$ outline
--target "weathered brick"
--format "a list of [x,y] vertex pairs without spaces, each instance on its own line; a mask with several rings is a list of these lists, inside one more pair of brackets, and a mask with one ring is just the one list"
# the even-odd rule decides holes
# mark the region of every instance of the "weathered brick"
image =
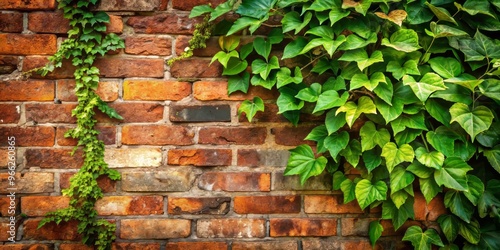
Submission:
[[59,250],[92,250],[95,248],[90,246],[89,246],[82,243],[63,243],[59,245]]
[[168,213],[177,215],[182,214],[219,214],[217,215],[226,214],[229,212],[231,199],[230,197],[204,197],[200,198],[196,197],[168,197]]
[[[0,55],[0,74],[9,74],[13,72],[18,68],[19,58],[16,56],[14,56]],[[1,24],[1,20],[0,22]]]
[[30,240],[63,240],[76,241],[81,240],[81,235],[77,231],[77,226],[78,222],[76,221],[62,222],[57,225],[55,222],[48,223],[41,228],[37,229],[40,219],[29,219],[24,222],[24,232],[23,239]]
[[123,21],[121,16],[115,15],[109,15],[110,19],[109,23],[106,23],[106,28],[107,28],[106,32],[109,33],[122,33],[123,31]]
[[109,104],[110,107],[115,109],[117,113],[123,117],[123,120],[111,118],[107,115],[99,111],[96,113],[96,117],[99,123],[133,123],[156,122],[162,120],[163,116],[164,106],[160,104],[156,103],[149,103],[127,102],[117,102]]
[[[341,244],[340,240],[334,239],[323,239],[313,238],[311,239],[306,239],[302,240],[302,245],[303,249],[314,250],[322,250],[326,249],[331,250],[341,250],[340,246]],[[362,249],[357,249],[360,250]]]
[[[239,242],[237,241],[232,243],[232,250],[287,250],[297,250],[298,246],[297,241],[293,240],[285,241],[280,241],[275,240],[271,241],[267,241],[247,242]],[[305,248],[303,249],[308,249],[309,250],[309,248]]]
[[414,200],[414,204],[415,220],[424,221],[436,221],[439,216],[448,213],[444,205],[443,196],[439,195],[437,196],[427,204],[423,195],[419,192],[415,192]]
[[251,145],[264,144],[267,134],[267,129],[264,127],[205,127],[200,129],[199,134],[199,144],[217,144],[221,145],[230,144]]
[[0,230],[5,233],[0,234],[0,241],[5,242],[9,240],[9,237],[13,237],[14,236],[19,235],[18,230],[20,222],[17,220],[15,221],[16,225],[8,225],[14,222],[12,222],[8,219],[10,218],[0,218]]
[[99,215],[107,216],[112,215],[144,215],[163,214],[163,196],[106,196],[96,202],[95,207]]
[[199,178],[198,187],[204,190],[213,191],[260,191],[264,192],[266,191],[270,191],[270,173],[239,172],[204,172]]
[[50,81],[31,80],[27,81],[16,81],[0,82],[0,101],[53,101],[54,99],[55,81]]
[[274,218],[270,220],[270,237],[279,237],[310,236],[333,236],[337,235],[337,219],[313,218]]
[[220,4],[224,2],[225,1],[219,0],[199,0],[187,1],[177,0],[173,0],[172,3],[172,7],[175,9],[190,11],[193,7],[204,4],[212,4],[210,5],[214,8]]
[[64,34],[68,31],[70,27],[69,23],[69,19],[65,19],[62,12],[32,12],[28,14],[28,30],[38,33],[47,33]]
[[227,81],[196,81],[193,86],[193,94],[196,99],[204,101],[211,100],[242,100],[251,99],[256,96],[258,96],[265,100],[273,99],[277,97],[276,91],[270,91],[259,86],[251,86],[246,94],[240,92],[234,93],[229,96],[227,94]]
[[288,127],[277,127],[271,129],[271,134],[274,134],[276,144],[280,145],[291,146],[297,146],[303,144],[315,145],[310,141],[303,141],[306,137],[314,127],[310,126]]
[[126,24],[133,28],[135,33],[158,34],[191,34],[194,30],[194,20],[189,18],[188,19],[188,15],[172,12],[170,13],[163,13],[150,16],[135,16],[131,17],[127,20]]
[[258,167],[263,166],[282,167],[286,167],[287,163],[290,153],[286,150],[278,150],[256,149],[239,149],[237,153],[237,158],[238,156],[237,162],[238,166],[243,166]]
[[[110,145],[115,144],[116,134],[116,127],[112,126],[96,126],[96,130],[99,131],[98,138],[98,139],[103,141],[105,145]],[[64,134],[71,128],[69,127],[58,126],[56,130],[56,139],[57,145],[62,146],[76,146],[77,144],[77,139],[69,138],[64,137]],[[107,148],[106,151],[108,150]]]
[[0,217],[9,217],[15,215],[13,214],[18,214],[19,208],[21,203],[20,202],[20,197],[14,195],[14,196],[9,197],[5,196],[4,197],[0,197]]
[[55,137],[55,130],[53,127],[37,126],[32,127],[0,127],[0,146],[8,146],[8,142],[7,138],[14,136],[15,140],[16,146],[53,146]]
[[170,38],[158,37],[140,37],[130,36],[125,38],[125,53],[129,54],[138,55],[157,55],[168,56],[172,54],[172,41]]
[[76,118],[72,116],[72,111],[76,106],[76,104],[61,104],[45,103],[41,104],[37,103],[37,104],[25,104],[26,114],[26,120],[35,122],[35,124],[44,123],[76,123]]
[[159,101],[170,100],[177,101],[183,99],[191,94],[191,84],[187,82],[168,81],[160,80],[125,80],[123,84],[123,88],[124,94],[123,98],[126,100],[138,100]]
[[188,168],[182,167],[184,168],[170,168],[165,171],[149,172],[122,172],[122,190],[132,192],[173,192],[177,191],[181,192],[190,190],[194,179],[193,172]]
[[69,198],[64,196],[27,196],[25,197],[21,197],[21,211],[22,213],[32,217],[39,216],[43,216],[47,213],[55,210],[65,208],[69,206]]
[[231,121],[231,109],[229,105],[198,105],[194,106],[180,105],[170,107],[169,117],[170,121],[175,122],[222,122]]
[[189,58],[191,59],[180,60],[173,63],[170,68],[170,72],[173,77],[180,78],[210,78],[221,77],[223,68],[221,64],[217,62],[210,64],[210,59],[194,58]]
[[[27,194],[32,193],[46,193],[54,191],[54,173],[44,173],[28,172],[21,175],[21,173],[17,173],[14,175],[15,181],[16,194],[20,194],[25,193]],[[9,193],[5,190],[10,187],[8,179],[10,175],[7,173],[0,173],[0,194]]]
[[381,250],[385,248],[379,243],[378,243],[373,247],[368,240],[357,240],[355,241],[345,241],[341,242],[341,249],[346,250],[357,250],[364,249]]
[[156,239],[179,238],[184,238],[189,236],[191,232],[191,221],[184,219],[163,219],[157,218],[155,219],[125,219],[121,220],[120,238],[125,239]]
[[2,114],[0,118],[0,124],[17,123],[19,123],[18,122],[20,118],[20,105],[12,104],[0,104],[0,113]]
[[423,225],[421,221],[408,220],[397,230],[395,230],[394,226],[391,220],[381,220],[380,223],[382,225],[383,229],[382,236],[392,236],[403,235],[410,226],[417,226],[422,227]]
[[[0,250],[50,250],[54,249],[54,246],[51,244],[22,244],[16,243],[18,244],[10,244],[0,245]],[[58,248],[61,250],[64,250],[60,248]]]
[[[118,243],[113,243],[111,249],[114,250],[160,250],[161,248],[160,243],[131,243],[122,242]],[[72,249],[67,249],[70,250]]]
[[94,66],[100,69],[100,73],[102,77],[113,77],[117,78],[128,77],[143,77],[162,78],[164,75],[164,64],[165,64],[163,59],[149,58],[118,57],[109,57],[107,58],[96,59]]
[[131,125],[127,125],[122,128],[122,143],[128,145],[189,145],[193,144],[194,132],[186,127],[176,126],[163,126],[159,125],[147,126]]
[[103,0],[98,2],[97,10],[110,11],[151,11],[156,10],[159,6],[159,0],[129,0],[125,1],[115,0]]
[[168,164],[173,165],[183,165],[206,166],[226,166],[231,165],[232,151],[229,149],[172,149],[168,151]]
[[[76,69],[71,63],[71,61],[67,60],[63,60],[62,66],[60,68],[56,68],[53,72],[48,73],[46,76],[41,76],[40,74],[34,73],[31,76],[31,78],[54,79],[59,79],[74,78],[74,73]],[[45,65],[49,62],[47,56],[26,56],[23,61],[22,67],[23,73],[39,67],[43,67]],[[52,99],[53,101],[53,96]]]
[[197,236],[201,238],[261,238],[265,237],[265,219],[250,219],[228,218],[223,219],[201,219],[197,221]]
[[[119,83],[115,81],[101,81],[98,85],[96,92],[100,97],[103,101],[110,102],[117,100],[119,96],[118,92],[119,90]],[[62,101],[72,102],[76,102],[77,98],[74,90],[76,85],[74,80],[62,79],[57,81],[57,98]]]
[[0,148],[0,168],[7,168],[8,166],[9,159],[8,156],[9,150],[6,148]]
[[140,148],[132,148],[106,149],[105,154],[105,160],[110,168],[135,167],[157,167],[161,166],[162,160],[162,153],[160,148],[150,148],[142,147]]
[[[104,175],[99,177],[98,176],[97,181],[98,185],[104,193],[108,193],[117,191],[116,190],[116,181],[111,180],[110,178]],[[63,189],[68,188],[70,185],[70,178],[76,173],[70,172],[68,173],[61,173],[59,182],[60,184],[60,188]]]
[[288,191],[291,190],[322,190],[326,191],[328,190],[332,190],[332,175],[325,172],[317,176],[312,177],[302,186],[300,182],[300,177],[296,175],[290,176],[284,176],[283,172],[274,172],[273,175],[273,181],[272,190]]
[[[206,48],[200,49],[196,49],[192,52],[194,56],[203,57],[211,57],[221,50],[221,49],[218,42],[218,37],[210,37],[206,42]],[[193,36],[178,35],[175,41],[176,46],[175,49],[177,55],[180,55],[185,51],[186,47],[189,47],[189,41],[192,37]]]
[[50,55],[55,53],[57,49],[57,36],[50,34],[0,34],[0,54],[11,55]]
[[301,209],[301,200],[300,196],[294,196],[291,195],[287,196],[238,196],[234,198],[234,211],[239,214],[258,214],[289,213],[299,213]]
[[32,0],[28,1],[22,0],[10,0],[6,1],[1,1],[0,4],[0,9],[13,10],[11,9],[18,10],[51,10],[55,9],[56,5],[56,0]]
[[222,250],[227,249],[228,246],[226,242],[202,242],[199,241],[195,242],[168,242],[166,246],[168,250],[188,250],[186,249],[193,250]]
[[341,234],[343,236],[368,236],[368,233],[369,225],[372,221],[379,220],[376,218],[342,218],[341,221],[341,229],[342,227]]
[[306,213],[317,214],[325,213],[340,214],[359,214],[364,212],[355,201],[350,202],[346,204],[343,204],[343,197],[340,195],[306,195],[304,198],[304,205]]
[[26,167],[38,167],[46,169],[54,168],[57,169],[76,169],[80,168],[83,163],[82,151],[78,150],[72,157],[71,155],[72,149],[52,149],[54,148],[34,149],[30,148],[25,151],[26,163]]
[[0,32],[6,32],[21,33],[23,30],[23,14],[19,12],[13,12],[9,13],[0,13]]

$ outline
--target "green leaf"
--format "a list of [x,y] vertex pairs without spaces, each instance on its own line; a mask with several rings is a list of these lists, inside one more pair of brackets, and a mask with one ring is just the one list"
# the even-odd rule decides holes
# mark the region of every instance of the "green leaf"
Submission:
[[494,149],[483,151],[484,156],[485,156],[492,167],[499,173],[500,173],[500,145],[498,145],[493,148]]
[[361,128],[359,132],[361,139],[361,147],[363,152],[372,149],[377,145],[381,148],[390,141],[390,135],[387,129],[383,128],[379,130],[377,130],[374,123],[370,121],[367,121]]
[[396,207],[398,209],[405,204],[406,200],[408,199],[410,195],[404,190],[399,190],[401,191],[394,192],[390,194],[391,199]]
[[349,133],[345,131],[343,131],[339,133],[334,133],[326,137],[324,141],[324,145],[329,151],[331,156],[335,159],[340,152],[341,151],[346,148],[349,143]]
[[[317,101],[320,94],[321,94],[321,90],[322,86],[318,83],[313,83],[307,88],[301,89],[295,97],[298,99],[309,102],[315,102]],[[280,83],[278,79],[278,88],[280,88],[279,83]]]
[[418,82],[411,76],[407,75],[403,77],[403,84],[410,86],[413,91],[417,97],[420,101],[425,102],[430,95],[434,92],[438,90],[445,90],[447,86],[445,86],[442,78],[438,75],[434,73],[426,73]]
[[400,145],[412,143],[416,138],[422,134],[423,130],[415,129],[411,129],[407,128],[405,129],[394,136],[394,139],[397,145]]
[[433,245],[441,246],[442,247],[444,246],[440,238],[438,233],[432,228],[428,229],[424,232],[422,230],[419,226],[412,226],[407,229],[403,238],[403,241],[410,241],[415,248],[421,250],[431,250]]
[[367,11],[370,7],[372,2],[372,0],[363,0],[363,1],[356,2],[358,1],[343,1],[342,4],[342,8],[345,9],[350,8],[354,8],[356,12],[357,12],[363,15],[364,16],[366,15]]
[[409,29],[400,29],[391,35],[390,39],[384,38],[382,40],[382,45],[393,48],[399,51],[403,51],[408,53],[411,52],[415,51],[421,48],[419,45],[418,41],[418,37],[417,33],[413,30]]
[[304,106],[304,102],[301,100],[296,99],[295,96],[297,95],[297,91],[288,87],[283,87],[279,89],[280,95],[277,100],[277,104],[279,109],[279,114],[283,113],[287,111],[299,110]]
[[386,162],[386,166],[390,174],[392,172],[395,167],[399,164],[403,162],[412,162],[414,157],[414,153],[413,149],[409,144],[405,144],[398,148],[396,144],[392,142],[388,142],[390,143],[385,144],[382,150],[381,156],[385,158]]
[[379,84],[380,83],[386,83],[386,79],[383,73],[381,72],[376,72],[372,75],[371,76],[369,80],[367,74],[357,74],[352,77],[350,85],[350,90],[352,90],[364,87],[370,91],[373,91]]
[[252,68],[252,73],[254,74],[258,74],[260,75],[262,79],[266,80],[269,75],[273,69],[278,69],[280,68],[278,58],[275,56],[271,57],[271,58],[268,63],[260,59],[257,59],[253,61],[251,66]]
[[[290,69],[286,67],[281,67],[276,76],[277,76],[277,88],[280,88],[291,83],[299,84],[303,80],[301,71],[299,67],[295,67],[294,71],[294,75],[292,78]],[[320,87],[322,86],[318,84]]]
[[464,73],[466,74],[462,74],[459,76],[451,78],[445,80],[445,82],[447,82],[459,85],[464,87],[468,89],[472,92],[474,92],[476,87],[484,81],[483,79],[478,79],[475,77],[471,75]]
[[[217,6],[211,13],[210,17],[209,22],[213,21],[219,17],[227,13],[232,10],[232,6],[233,7],[229,1],[227,2],[225,2]],[[229,35],[228,33],[227,35]]]
[[331,26],[320,25],[322,26],[317,26],[310,29],[304,34],[306,35],[311,34],[322,38],[332,40],[334,39],[334,35],[333,28],[329,27]]
[[481,61],[487,58],[500,58],[500,40],[494,40],[488,37],[477,31],[473,39],[459,39],[458,42],[459,49],[465,54],[465,61]]
[[243,0],[236,11],[236,13],[237,13],[243,16],[253,17],[258,19],[262,18],[273,8],[276,3],[277,0]]
[[420,75],[420,71],[418,69],[418,61],[416,60],[408,60],[402,65],[397,61],[391,61],[387,64],[386,71],[392,73],[393,77],[397,79],[397,80],[401,79],[404,75]]
[[239,116],[244,112],[246,115],[247,120],[251,123],[252,119],[258,111],[264,111],[264,104],[263,100],[259,97],[255,97],[254,96],[253,101],[246,100],[242,102],[238,110],[238,114]]
[[118,114],[114,108],[110,107],[107,103],[103,101],[99,98],[96,105],[98,109],[111,118],[116,119],[123,120],[123,117]]
[[292,41],[293,42],[288,43],[284,49],[282,59],[294,58],[295,57],[301,54],[300,52],[301,52],[308,42],[304,37],[297,37],[297,38]]
[[435,92],[431,95],[431,98],[440,98],[447,101],[454,102],[459,102],[464,103],[468,105],[470,105],[472,102],[470,91],[463,87],[455,84],[447,83],[445,81],[446,90],[439,90]]
[[211,13],[213,10],[210,6],[205,4],[206,5],[200,5],[193,7],[193,8],[190,13],[189,18],[192,18],[200,16],[207,13]]
[[272,47],[272,45],[270,41],[269,40],[265,40],[261,37],[256,37],[253,42],[254,49],[256,52],[267,60],[270,54]]
[[459,226],[461,222],[460,221],[455,215],[451,214],[444,214],[440,216],[439,217],[437,221],[439,224],[446,238],[449,242],[454,242],[457,236],[458,236]]
[[228,67],[224,69],[222,74],[225,75],[236,75],[242,72],[247,68],[248,64],[249,63],[245,60],[241,60],[237,58],[231,58],[228,62]]
[[461,191],[466,191],[468,187],[467,182],[467,177],[466,173],[472,169],[466,162],[461,159],[457,157],[450,157],[446,158],[443,166],[441,169],[435,171],[434,176],[436,181],[440,186],[443,185],[449,188]]
[[411,172],[417,176],[422,179],[431,177],[434,172],[435,171],[431,168],[427,167],[423,165],[417,161],[413,161],[407,168],[407,170]]
[[469,108],[466,104],[460,103],[454,103],[450,109],[451,118],[451,122],[457,122],[471,137],[472,141],[474,141],[475,137],[480,133],[488,129],[492,123],[494,116],[490,109],[484,106],[478,106],[471,110]]
[[283,26],[283,33],[285,33],[292,30],[295,30],[294,35],[298,34],[303,28],[307,26],[312,18],[312,14],[311,12],[307,12],[304,16],[304,20],[300,19],[300,13],[293,11],[286,13],[281,22]]
[[[237,32],[249,27],[250,32],[253,33],[260,26],[262,22],[261,20],[250,17],[242,17],[237,19],[226,34],[227,36],[235,34]],[[212,16],[214,12],[213,11]]]
[[373,52],[369,58],[368,55],[365,49],[356,49],[354,50],[350,50],[345,52],[338,60],[341,61],[347,61],[351,62],[352,61],[356,62],[360,70],[362,71],[366,68],[375,63],[384,61],[383,58],[382,52],[378,50]]
[[349,92],[344,92],[340,97],[338,93],[338,92],[334,90],[330,90],[323,92],[318,98],[317,103],[314,109],[313,113],[314,113],[325,110],[335,107],[339,107],[345,104],[349,96]]
[[467,0],[461,7],[458,3],[457,6],[460,6],[458,10],[462,10],[465,11],[471,15],[475,15],[480,14],[488,15],[494,17],[496,17],[490,11],[490,5],[488,1],[474,0]]
[[285,170],[284,175],[300,175],[301,185],[304,185],[305,181],[312,176],[316,176],[322,173],[326,166],[328,160],[323,156],[316,158],[310,146],[306,145],[302,145],[290,150],[291,153],[288,162],[287,166]]
[[414,218],[414,201],[413,197],[408,197],[405,203],[398,209],[391,200],[384,201],[382,205],[382,219],[391,219],[395,230],[397,230],[410,218]]
[[449,106],[447,107],[443,105],[441,101],[432,98],[428,98],[425,104],[425,107],[428,113],[435,119],[443,124],[443,125],[448,126],[451,122],[451,116],[449,112]]
[[455,133],[449,129],[443,126],[439,127],[434,131],[431,131],[426,134],[426,138],[429,143],[437,150],[447,156],[451,156],[455,154],[454,152],[454,148],[455,140],[459,139],[460,137]]
[[379,82],[379,83],[373,90],[373,91],[377,96],[388,104],[392,104],[393,92],[393,85],[387,77],[384,82]]
[[276,76],[276,72],[274,71],[273,73],[272,71],[267,79],[261,79],[263,78],[259,76],[261,75],[253,75],[250,81],[253,86],[261,86],[269,90],[273,88],[275,85],[277,81]]
[[379,220],[375,220],[375,221],[370,222],[369,227],[369,236],[370,242],[372,246],[375,246],[376,241],[381,237],[382,233],[384,230],[382,225],[381,225]]
[[[390,174],[390,182],[391,194],[404,189],[406,187],[412,184],[415,178],[415,176],[404,168],[400,166],[394,168],[394,169]],[[397,205],[396,206],[399,208]]]
[[337,131],[341,128],[346,124],[345,115],[345,113],[336,114],[336,109],[331,109],[333,110],[328,111],[326,115],[325,122],[326,127],[329,135]]
[[227,64],[230,59],[234,57],[235,58],[239,58],[239,55],[237,51],[233,50],[228,53],[227,53],[224,51],[219,51],[219,52],[215,54],[210,63],[212,63],[216,60],[217,60],[225,67],[223,68],[227,68]]
[[269,34],[267,36],[268,41],[272,44],[278,44],[282,42],[284,38],[284,36],[282,28],[273,28]]
[[431,177],[432,178],[423,178],[419,179],[420,189],[427,203],[431,203],[430,202],[438,193],[442,191],[442,188],[436,183],[435,179]]
[[445,159],[445,157],[441,152],[435,151],[428,152],[425,148],[421,147],[419,147],[415,152],[416,158],[419,162],[428,167],[434,168],[439,170],[443,164]]
[[484,183],[477,177],[473,175],[468,175],[467,177],[468,191],[463,193],[471,203],[476,207],[481,196],[484,192],[485,190]]
[[382,162],[382,158],[380,156],[379,150],[372,149],[372,150],[365,151],[362,155],[363,161],[365,164],[365,166],[369,173],[379,166]]
[[[374,100],[376,101],[375,102],[377,109],[380,113],[386,122],[387,123],[388,123],[396,119],[402,114],[404,105],[402,102],[396,101],[393,102],[393,105],[390,105],[378,98]],[[398,96],[394,96],[395,99]]]
[[483,146],[491,148],[495,147],[498,144],[500,144],[500,122],[493,122],[489,129],[488,130],[481,133],[476,137],[479,143]]
[[422,112],[420,112],[414,115],[409,115],[405,114],[401,115],[393,121],[390,124],[393,131],[393,134],[397,134],[405,130],[405,128],[419,129],[423,130],[427,130],[427,128],[425,124],[425,117]]
[[[351,127],[359,116],[363,113],[368,114],[376,114],[376,107],[371,98],[366,96],[363,96],[358,99],[358,104],[357,104],[352,101],[350,101],[346,103],[337,109],[336,114],[343,112],[347,113],[346,114],[346,118],[347,124]],[[319,99],[318,102],[319,104]]]
[[333,190],[339,190],[341,187],[341,183],[344,183],[342,182],[348,178],[340,171],[335,171],[332,178],[333,184],[332,183]]
[[249,86],[250,78],[250,74],[247,72],[243,72],[243,76],[237,75],[230,76],[228,80],[228,95],[229,95],[237,91],[240,91],[244,93],[247,93]]
[[354,167],[358,167],[357,166],[359,162],[359,159],[362,154],[361,147],[361,145],[359,141],[355,139],[354,139],[349,142],[349,143],[347,147],[340,152],[340,155],[344,156],[345,160]]
[[339,8],[340,2],[340,0],[336,0],[333,2],[337,3],[332,6],[329,7],[330,11],[328,15],[329,17],[330,22],[332,26],[337,22],[342,19],[348,16],[349,16],[350,12],[345,10],[340,7]]
[[378,181],[373,184],[372,182],[366,179],[363,179],[356,184],[355,192],[356,198],[360,206],[363,210],[367,207],[372,203],[376,201],[381,201],[386,200],[386,195],[388,189],[386,183],[382,181]]
[[482,82],[479,86],[479,90],[480,90],[482,94],[488,97],[497,101],[500,101],[500,80],[494,79],[486,79],[486,80]]
[[366,40],[354,34],[348,35],[345,42],[340,47],[339,45],[339,50],[352,50],[361,48],[365,48],[368,45],[377,42],[377,36],[375,32],[372,32],[371,34]]
[[468,223],[472,222],[471,221],[471,218],[474,211],[474,205],[466,198],[464,194],[458,191],[453,190],[449,190],[446,194],[444,200],[445,207],[450,209],[451,212],[456,215],[464,221]]
[[346,204],[356,199],[355,194],[356,183],[355,183],[349,179],[346,178],[340,185],[340,189],[342,190],[344,198],[344,204]]
[[435,16],[433,14],[424,4],[425,1],[411,1],[413,2],[408,1],[408,3],[406,7],[407,15],[408,13],[407,20],[409,24],[420,24],[428,22]]
[[469,242],[473,244],[478,244],[480,240],[481,234],[480,226],[478,222],[479,221],[473,220],[469,223],[465,223],[461,222],[459,225],[459,232],[457,232]]
[[461,64],[456,59],[447,57],[437,57],[430,59],[428,62],[430,65],[433,71],[434,71],[444,78],[452,78],[460,75],[464,70]]
[[439,20],[444,21],[450,22],[456,25],[459,25],[446,9],[441,7],[437,7],[427,2],[425,3],[434,14]]
[[452,37],[469,37],[468,33],[460,29],[454,28],[446,25],[438,24],[434,23],[436,22],[431,22],[430,26],[432,33],[431,35],[435,38]]

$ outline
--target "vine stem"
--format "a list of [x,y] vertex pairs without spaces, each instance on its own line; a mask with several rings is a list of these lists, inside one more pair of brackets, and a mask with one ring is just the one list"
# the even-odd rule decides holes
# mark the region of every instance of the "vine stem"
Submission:
[[428,153],[429,151],[429,147],[426,141],[426,137],[425,139],[422,132],[420,135],[424,144],[424,145],[426,149]]
[[303,70],[318,60],[323,57],[327,55],[328,54],[323,54],[321,55],[316,57],[308,63],[299,69],[302,70]]

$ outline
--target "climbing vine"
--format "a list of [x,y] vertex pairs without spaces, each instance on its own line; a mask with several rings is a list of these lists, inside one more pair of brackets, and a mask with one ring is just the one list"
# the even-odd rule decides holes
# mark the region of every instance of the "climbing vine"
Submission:
[[99,81],[99,69],[93,65],[98,56],[102,56],[111,51],[124,48],[124,43],[117,35],[112,33],[106,34],[106,25],[109,21],[109,16],[104,12],[90,10],[99,0],[58,0],[58,7],[63,10],[65,18],[70,20],[70,29],[68,33],[68,38],[63,41],[55,55],[51,56],[47,65],[37,71],[44,75],[63,65],[63,60],[71,60],[72,65],[76,67],[74,74],[76,84],[75,91],[78,101],[77,107],[72,111],[72,115],[77,118],[77,124],[75,128],[68,131],[65,136],[77,139],[78,143],[71,154],[78,150],[83,150],[83,164],[79,170],[70,180],[70,187],[62,191],[63,195],[70,197],[69,207],[48,213],[40,223],[38,229],[50,222],[78,221],[78,233],[83,235],[83,243],[95,246],[99,249],[110,249],[112,242],[115,238],[116,225],[106,220],[99,218],[94,207],[96,201],[104,196],[98,184],[96,179],[105,174],[112,180],[120,180],[120,174],[115,170],[109,169],[107,164],[104,160],[104,143],[97,138],[98,132],[95,127],[97,121],[94,117],[97,108],[111,118],[122,119],[115,110],[109,107],[96,93]]
[[[343,191],[345,204],[356,200],[362,209],[382,207],[381,219],[390,219],[396,230],[414,216],[414,189],[419,189],[428,203],[440,193],[444,194],[444,205],[450,212],[438,218],[439,231],[431,224],[409,227],[403,238],[417,249],[431,249],[433,245],[449,249],[500,249],[500,121],[498,116],[500,100],[500,41],[496,39],[500,28],[500,1],[496,0],[312,0],[230,0],[213,8],[208,5],[196,6],[191,13],[191,17],[205,16],[221,34],[219,41],[221,50],[212,58],[223,66],[223,75],[228,77],[228,95],[237,91],[246,93],[250,85],[279,90],[276,102],[280,113],[297,126],[301,112],[325,117],[324,123],[314,128],[305,139],[316,142],[315,149],[305,144],[292,149],[285,175],[299,175],[302,184],[325,171],[333,175],[333,189]],[[265,110],[263,99],[256,97],[241,104],[239,114],[245,113],[249,121],[257,112]],[[379,219],[369,225],[369,238],[373,245],[384,231]],[[240,36],[249,33],[252,40],[246,44],[240,43]],[[237,18],[225,20],[225,13],[237,13]],[[355,168],[360,175],[348,174]]]

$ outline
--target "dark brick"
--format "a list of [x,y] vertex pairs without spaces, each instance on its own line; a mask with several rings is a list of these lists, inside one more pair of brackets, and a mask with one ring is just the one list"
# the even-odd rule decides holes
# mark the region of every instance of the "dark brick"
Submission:
[[76,118],[71,115],[73,110],[76,106],[76,104],[26,104],[26,121],[33,121],[36,123],[76,123]]
[[223,144],[221,145],[230,144],[255,145],[264,143],[267,136],[267,131],[265,127],[208,127],[206,128],[201,128],[199,132],[199,143],[202,144]]
[[304,139],[310,132],[315,126],[300,126],[298,127],[279,127],[271,129],[271,134],[275,134],[275,141],[277,145],[294,146],[305,144],[314,145],[314,143],[310,141],[304,141]]
[[258,214],[287,213],[299,213],[301,209],[301,200],[300,196],[238,196],[234,198],[234,211],[239,214]]
[[72,149],[27,149],[25,153],[26,161],[26,165],[29,167],[52,168],[61,169],[77,169],[83,164],[82,151],[78,150],[72,157],[71,154]]
[[23,14],[18,12],[13,12],[15,13],[0,13],[0,32],[9,32],[18,33],[22,32],[23,28]]
[[20,112],[17,111],[19,110],[20,111],[20,106],[19,106],[15,104],[0,104],[0,113],[2,114],[0,118],[0,124],[16,123],[19,121],[20,117]]
[[237,163],[238,166],[243,166],[258,167],[263,166],[282,167],[286,167],[287,163],[290,153],[286,150],[276,150],[254,149],[239,149],[237,155],[238,158]]
[[[17,56],[8,56],[0,55],[0,74],[8,74],[14,72],[17,68],[19,61],[19,60]],[[1,20],[0,22],[1,24]]]
[[53,146],[55,138],[55,130],[53,127],[39,126],[35,126],[33,127],[0,127],[0,146],[8,146],[7,141],[8,143],[7,137],[15,136],[16,140],[16,146]]
[[206,106],[202,105],[192,106],[182,106],[172,106],[170,110],[170,120],[174,122],[220,122],[231,121],[231,109],[229,105]]

